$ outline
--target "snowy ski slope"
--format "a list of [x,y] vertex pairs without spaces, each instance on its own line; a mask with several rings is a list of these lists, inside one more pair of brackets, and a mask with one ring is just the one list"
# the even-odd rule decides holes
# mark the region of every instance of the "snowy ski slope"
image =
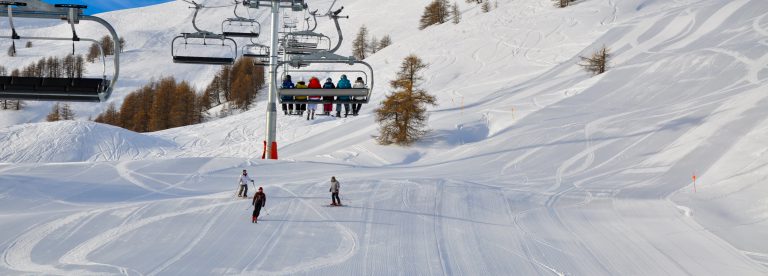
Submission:
[[[379,37],[389,32],[396,44],[367,59],[376,67],[378,83],[387,83],[406,54],[415,53],[430,63],[424,86],[438,97],[439,105],[431,109],[429,138],[410,148],[376,145],[372,106],[364,106],[363,115],[346,119],[279,117],[280,161],[260,160],[265,105],[262,100],[251,111],[202,124],[142,135],[86,121],[16,124],[45,115],[48,108],[43,104],[21,114],[2,112],[0,135],[0,274],[149,275],[187,274],[266,275],[756,275],[768,275],[768,220],[767,179],[768,97],[768,3],[761,0],[583,1],[565,10],[551,8],[549,1],[526,0],[500,1],[500,7],[486,14],[464,5],[464,22],[414,30],[426,1],[345,0],[345,10],[353,17],[345,24],[347,39],[364,23]],[[170,64],[165,40],[185,24],[186,13],[169,13],[163,6],[186,12],[185,4],[177,2],[105,14],[131,40],[145,45],[128,51],[125,90],[163,72],[203,85],[215,69],[195,70]],[[250,203],[234,198],[235,180],[241,169],[248,169],[269,196],[259,224],[250,224]],[[592,78],[577,65],[579,55],[587,55],[604,44],[614,50],[611,70]],[[343,207],[327,208],[329,179],[334,174],[341,182]],[[381,86],[372,102],[379,102],[389,90]],[[99,110],[102,106],[78,106],[83,113]],[[327,21],[320,29],[330,31]]]

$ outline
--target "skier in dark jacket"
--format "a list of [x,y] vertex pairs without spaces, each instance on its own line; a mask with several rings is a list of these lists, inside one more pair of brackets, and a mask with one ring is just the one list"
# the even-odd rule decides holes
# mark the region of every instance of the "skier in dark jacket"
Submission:
[[331,181],[331,186],[329,190],[330,193],[331,191],[332,199],[332,206],[340,206],[342,205],[340,201],[339,194],[340,184],[335,178],[335,176],[332,176]]
[[[291,75],[286,75],[286,76],[282,84],[282,88],[285,89],[291,89],[295,88],[294,84],[291,79]],[[292,114],[293,114],[293,104],[287,104],[283,103],[282,105],[282,109],[283,109],[285,115]],[[283,96],[281,97],[283,101],[288,101],[293,100],[293,96]]]
[[[323,89],[334,89],[336,88],[331,78],[327,78],[326,81],[323,86]],[[323,103],[324,114],[326,115],[330,115],[331,110],[332,112],[333,105],[329,103],[325,103],[324,105]],[[325,101],[331,100],[330,101],[334,100],[334,96],[324,96],[323,99]]]
[[253,207],[254,205],[254,210],[252,216],[252,223],[257,223],[257,219],[260,213],[262,207],[264,207],[266,202],[266,196],[264,192],[262,187],[258,187],[258,192],[254,195],[252,203]]

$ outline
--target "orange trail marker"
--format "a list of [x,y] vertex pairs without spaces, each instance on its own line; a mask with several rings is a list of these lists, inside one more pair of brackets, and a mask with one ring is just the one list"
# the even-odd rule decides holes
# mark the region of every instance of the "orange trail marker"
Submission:
[[696,191],[696,178],[697,178],[695,174],[695,172],[692,177],[693,181],[693,189],[695,193]]

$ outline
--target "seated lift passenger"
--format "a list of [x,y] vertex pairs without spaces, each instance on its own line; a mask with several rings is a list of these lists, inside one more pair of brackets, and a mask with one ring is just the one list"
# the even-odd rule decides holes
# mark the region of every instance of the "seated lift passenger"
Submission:
[[[286,76],[282,84],[282,88],[285,89],[291,89],[295,88],[294,84],[291,79],[291,75],[286,75]],[[294,105],[289,103],[289,104],[284,103],[282,104],[282,108],[283,110],[285,115],[291,114],[292,116],[293,112],[293,107]],[[289,101],[293,100],[293,96],[286,96],[284,95],[280,98],[284,101]]]

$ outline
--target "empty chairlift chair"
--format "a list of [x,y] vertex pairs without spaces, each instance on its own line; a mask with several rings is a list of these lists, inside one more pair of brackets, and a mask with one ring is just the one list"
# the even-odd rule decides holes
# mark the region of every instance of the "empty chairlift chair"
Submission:
[[184,1],[193,5],[195,11],[192,20],[192,24],[196,32],[187,33],[183,33],[173,39],[171,43],[171,50],[174,63],[189,64],[218,65],[230,65],[234,63],[237,57],[238,47],[236,42],[232,39],[222,34],[217,34],[212,32],[199,29],[196,24],[196,19],[199,12],[204,6],[194,2]]
[[261,25],[257,20],[248,18],[242,17],[237,14],[237,9],[242,2],[235,1],[234,9],[234,13],[235,17],[226,19],[222,23],[222,35],[226,37],[235,38],[255,38],[259,36]]
[[[87,9],[87,5],[59,4],[51,6],[47,4],[39,4],[47,7],[41,11],[33,8],[25,8],[27,3],[17,2],[0,1],[0,17],[8,17],[12,32],[12,36],[0,36],[0,39],[8,39],[17,40],[21,39],[30,40],[87,41],[101,45],[97,40],[78,37],[75,27],[81,20],[93,21],[99,23],[107,29],[112,37],[113,41],[120,41],[113,27],[103,19],[93,16],[83,15],[83,9]],[[119,58],[120,52],[119,43],[114,43],[114,74],[111,80],[107,78],[105,72],[101,78],[89,78],[73,77],[67,78],[0,76],[0,99],[53,101],[92,102],[106,101],[110,96],[117,81],[119,73]],[[73,36],[69,38],[49,37],[33,37],[21,36],[16,32],[13,21],[13,17],[52,20],[65,20],[70,24]],[[103,47],[99,47],[104,70],[106,72],[106,65]]]

